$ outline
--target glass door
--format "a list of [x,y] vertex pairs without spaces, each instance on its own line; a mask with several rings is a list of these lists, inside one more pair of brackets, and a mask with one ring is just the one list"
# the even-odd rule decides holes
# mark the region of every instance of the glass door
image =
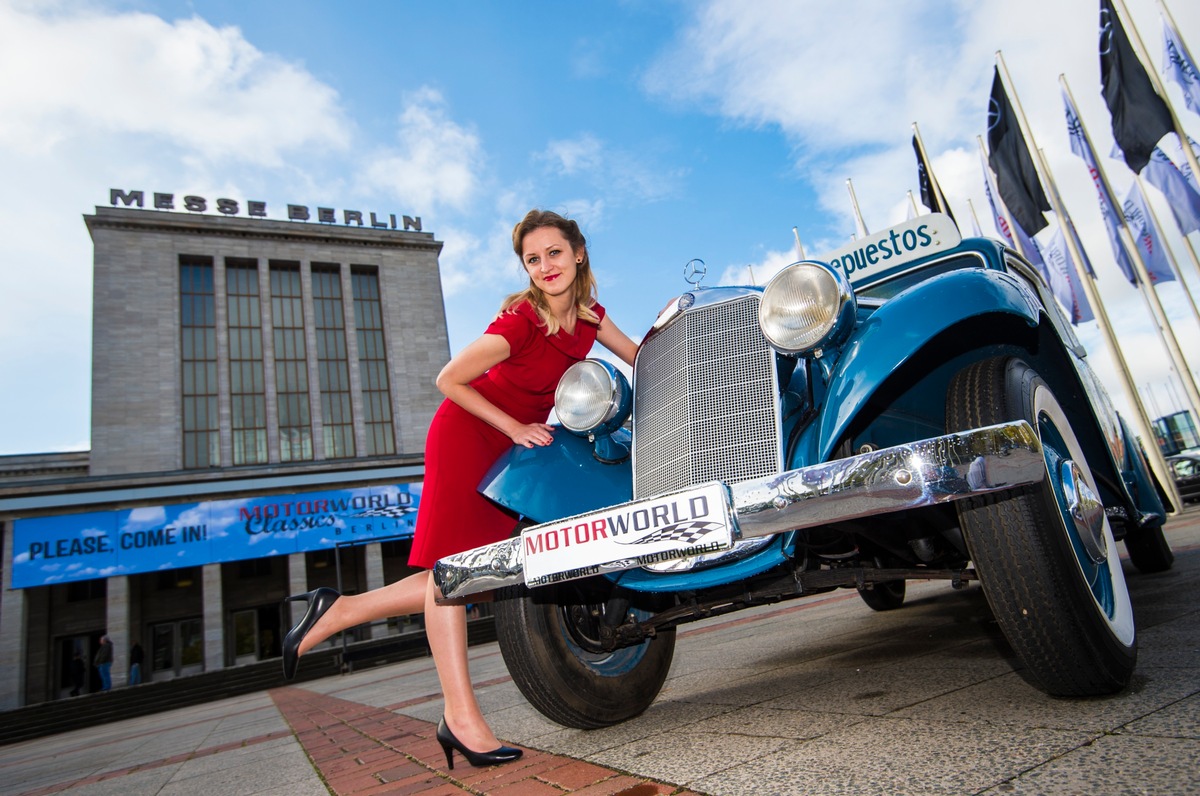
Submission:
[[233,625],[234,659],[235,665],[253,663],[259,659],[258,650],[258,619],[256,609],[238,611],[233,614]]
[[203,639],[203,626],[201,618],[189,619],[155,624],[151,628],[150,679],[162,680],[202,672],[204,668]]

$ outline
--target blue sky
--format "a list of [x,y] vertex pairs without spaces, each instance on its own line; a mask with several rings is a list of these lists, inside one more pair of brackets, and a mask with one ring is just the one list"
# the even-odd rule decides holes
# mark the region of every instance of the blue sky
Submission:
[[[1014,85],[1101,277],[1100,288],[1153,414],[1180,408],[1181,388],[1170,388],[1168,361],[1138,294],[1118,277],[1083,163],[1069,152],[1057,77],[1065,73],[1099,152],[1111,149],[1108,114],[1099,96],[1096,0],[822,1],[600,2],[205,2],[0,0],[0,385],[0,454],[85,449],[90,445],[91,245],[81,216],[107,204],[110,187],[264,201],[278,219],[287,203],[414,215],[445,244],[441,264],[452,350],[458,350],[482,331],[502,296],[523,283],[508,241],[512,225],[531,206],[552,208],[577,218],[588,236],[604,304],[630,336],[640,337],[664,303],[683,288],[682,265],[697,256],[709,264],[709,283],[746,281],[748,265],[760,281],[795,257],[791,227],[796,226],[811,257],[845,244],[855,230],[845,181],[851,179],[869,229],[903,222],[916,181],[910,124],[918,122],[936,174],[964,228],[972,205],[991,234],[978,154],[996,50],[1003,51]],[[1168,284],[1159,292],[1194,371],[1200,366],[1200,331],[1180,286]],[[1126,0],[1157,67],[1162,30],[1153,0]],[[1193,53],[1200,49],[1200,4],[1175,1],[1168,6]],[[1090,323],[1080,332],[1119,406],[1124,402],[1102,343]],[[1200,296],[1200,281],[1177,234],[1170,233],[1192,294]],[[1200,138],[1200,118],[1186,111],[1176,85],[1167,92],[1192,137]],[[1123,164],[1104,163],[1120,196],[1133,179]],[[1150,191],[1162,218],[1169,218],[1159,195]]]

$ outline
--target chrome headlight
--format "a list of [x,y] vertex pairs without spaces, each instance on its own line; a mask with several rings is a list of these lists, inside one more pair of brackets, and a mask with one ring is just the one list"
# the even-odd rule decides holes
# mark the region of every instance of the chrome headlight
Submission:
[[759,309],[759,322],[765,337],[775,349],[786,354],[811,354],[819,356],[822,349],[842,343],[853,328],[856,304],[850,283],[840,271],[820,262],[804,261],[790,265],[773,277],[764,290]]
[[630,414],[632,393],[628,380],[614,365],[603,360],[587,359],[570,366],[560,379],[555,395],[555,414],[566,429],[581,435],[607,435],[620,428]]

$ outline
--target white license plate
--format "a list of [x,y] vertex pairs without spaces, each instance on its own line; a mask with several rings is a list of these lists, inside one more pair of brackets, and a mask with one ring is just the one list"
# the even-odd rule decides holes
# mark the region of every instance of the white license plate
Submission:
[[660,562],[695,556],[727,549],[732,545],[734,535],[728,489],[718,481],[679,492],[648,498],[529,528],[520,534],[526,585],[537,586]]

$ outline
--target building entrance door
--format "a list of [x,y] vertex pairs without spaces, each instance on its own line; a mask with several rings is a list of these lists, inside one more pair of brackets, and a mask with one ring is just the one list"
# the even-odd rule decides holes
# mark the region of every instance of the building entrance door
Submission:
[[[92,659],[98,646],[101,632],[97,631],[92,634],[62,637],[57,640],[57,675],[54,693],[56,698],[62,698],[100,691],[100,681],[98,672],[92,665]],[[78,653],[78,663],[75,662]]]
[[258,622],[257,611],[253,610],[236,611],[233,616],[234,660],[235,666],[254,662],[259,659],[257,646],[258,632]]
[[246,664],[281,655],[280,632],[280,613],[277,603],[238,611],[232,613],[235,665]]
[[160,623],[151,626],[151,646],[150,661],[151,679],[162,680],[199,673],[204,670],[203,640],[203,624],[200,618]]

